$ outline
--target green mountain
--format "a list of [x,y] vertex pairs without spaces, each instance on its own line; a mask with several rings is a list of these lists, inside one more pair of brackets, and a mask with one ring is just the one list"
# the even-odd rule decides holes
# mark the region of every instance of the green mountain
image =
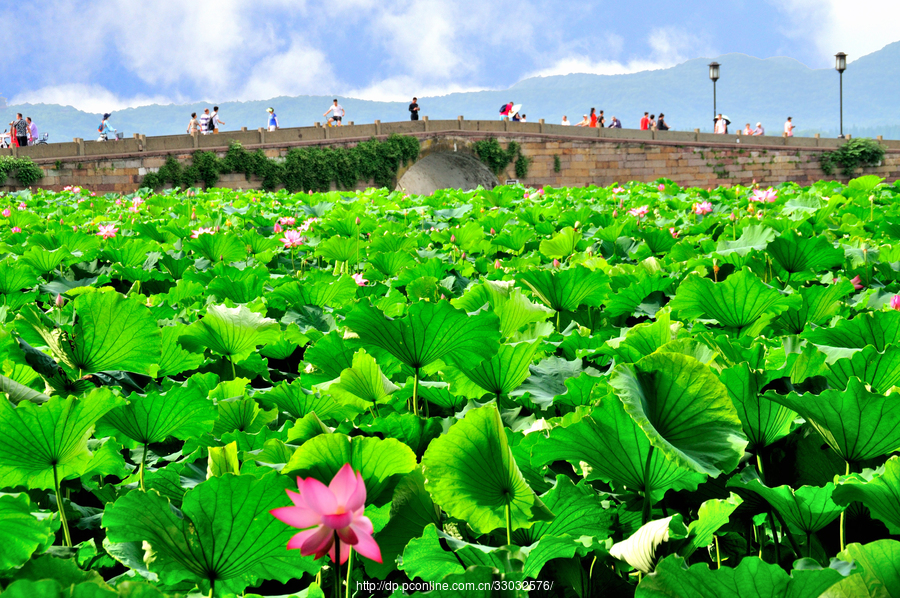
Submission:
[[[694,59],[667,69],[612,76],[580,74],[525,79],[508,89],[461,93],[420,98],[421,113],[433,119],[455,119],[459,114],[468,119],[497,119],[500,106],[509,99],[522,104],[529,121],[559,122],[564,113],[575,123],[593,107],[604,110],[607,117],[617,115],[626,128],[636,128],[644,111],[666,113],[666,119],[675,130],[711,130],[713,114],[712,83],[708,78],[707,59]],[[781,57],[760,59],[740,54],[727,54],[714,59],[721,64],[721,77],[717,85],[717,109],[732,118],[733,127],[761,121],[770,134],[779,134],[787,116],[793,116],[799,134],[837,136],[839,121],[838,73],[832,69],[811,69],[792,59]],[[844,131],[850,134],[900,139],[900,117],[888,109],[900,92],[900,41],[852,62],[844,74]],[[226,129],[254,128],[266,126],[266,107],[275,106],[282,127],[307,126],[324,120],[321,115],[331,103],[332,96],[276,97],[262,101],[219,103]],[[191,112],[201,112],[209,103],[198,102],[184,105],[155,105],[116,111],[110,122],[129,137],[134,131],[150,135],[184,134]],[[94,138],[101,115],[85,113],[68,106],[42,105],[8,106],[2,113],[11,117],[18,110],[35,119],[41,132],[50,132],[51,141],[64,141],[75,137]],[[378,118],[384,122],[408,119],[407,102],[378,102],[340,97],[349,120],[367,124]]]

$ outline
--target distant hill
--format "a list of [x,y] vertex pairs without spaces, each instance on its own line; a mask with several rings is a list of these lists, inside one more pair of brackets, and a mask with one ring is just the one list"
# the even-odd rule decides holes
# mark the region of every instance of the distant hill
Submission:
[[[636,128],[644,110],[657,114],[662,110],[674,130],[712,129],[712,86],[707,70],[708,58],[691,60],[668,69],[610,76],[579,74],[525,79],[508,89],[460,93],[420,99],[421,113],[433,119],[453,119],[462,114],[468,119],[495,119],[501,104],[509,100],[522,104],[529,121],[558,122],[564,113],[575,123],[593,107],[605,110],[606,117],[617,115],[627,128]],[[733,127],[761,121],[770,133],[779,134],[787,116],[793,116],[799,134],[837,136],[838,127],[838,73],[832,69],[811,69],[790,58],[759,59],[741,54],[727,54],[714,59],[723,65],[717,87],[718,109],[732,119]],[[852,62],[844,74],[844,129],[846,133],[900,139],[900,116],[892,110],[900,91],[900,41]],[[321,114],[329,107],[334,96],[281,97],[252,102],[219,102],[226,129],[255,128],[266,125],[266,106],[275,106],[282,127],[306,126],[323,121]],[[134,131],[153,136],[184,133],[192,111],[201,112],[209,104],[155,105],[116,111],[110,122],[129,137]],[[41,132],[50,132],[52,141],[62,141],[77,137],[89,139],[95,135],[101,115],[85,113],[68,106],[41,105],[8,106],[3,112],[4,118],[20,111],[35,119]],[[341,97],[348,119],[360,123],[408,119],[406,102],[378,102]]]

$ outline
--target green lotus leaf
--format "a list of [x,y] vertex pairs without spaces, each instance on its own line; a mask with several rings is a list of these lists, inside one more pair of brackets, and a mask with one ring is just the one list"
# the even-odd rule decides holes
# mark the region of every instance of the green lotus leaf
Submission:
[[831,328],[817,328],[806,331],[802,336],[812,343],[832,347],[840,347],[854,349],[862,349],[869,345],[874,346],[877,351],[881,352],[886,350],[888,346],[900,342],[900,311],[891,310],[862,313],[851,319],[841,319]]
[[444,301],[433,303],[420,301],[410,306],[408,313],[403,319],[387,319],[382,312],[367,302],[360,302],[354,310],[347,315],[344,323],[358,335],[363,342],[385,350],[407,365],[418,370],[440,359],[448,361],[459,367],[471,367],[492,356],[497,352],[500,335],[498,317],[489,313],[482,313],[470,316]]
[[646,577],[639,585],[635,594],[637,598],[817,598],[842,579],[841,573],[833,569],[807,570],[795,570],[788,574],[778,565],[766,563],[756,557],[746,557],[734,568],[727,567],[711,570],[709,564],[701,563],[688,567],[681,557],[671,556],[661,560],[653,574]]
[[726,257],[733,254],[741,257],[746,256],[749,252],[754,250],[761,251],[765,250],[769,243],[775,238],[776,234],[774,230],[763,225],[751,225],[744,228],[742,234],[738,239],[730,241],[723,234],[719,239],[715,253],[722,257]]
[[103,415],[121,404],[121,400],[115,397],[106,389],[95,389],[80,399],[55,397],[39,406],[27,401],[20,403],[16,408],[8,401],[0,401],[0,429],[4,430],[0,437],[0,487],[13,487],[21,485],[34,489],[49,489],[54,487],[54,472],[59,480],[81,476],[88,466],[91,459],[88,443],[95,424]]
[[373,404],[389,403],[392,393],[399,389],[382,372],[374,358],[361,349],[353,357],[353,366],[342,371],[339,379],[327,384],[318,385],[320,390],[334,396],[336,400],[342,404],[354,404],[364,409]]
[[819,598],[896,598],[900,593],[900,542],[888,539],[882,539],[863,545],[855,543],[848,545],[844,551],[838,554],[838,558],[856,565],[855,571],[830,587]]
[[5,394],[10,402],[17,404],[23,401],[30,401],[37,404],[43,403],[50,399],[48,396],[35,390],[30,387],[20,383],[5,376],[0,375],[0,392]]
[[190,385],[172,388],[166,392],[150,391],[145,395],[131,394],[128,398],[128,404],[114,409],[104,415],[97,424],[97,433],[101,436],[111,434],[123,441],[127,438],[144,445],[161,442],[170,436],[182,439],[188,439],[211,431],[216,418],[216,410],[214,405],[198,387]]
[[295,418],[302,418],[313,413],[323,421],[342,421],[353,418],[365,410],[355,402],[349,403],[341,403],[330,395],[311,391],[302,387],[299,379],[289,383],[282,382],[266,393],[255,395],[256,399],[265,406],[276,406],[279,410],[287,413]]
[[328,484],[342,467],[348,463],[363,476],[367,492],[367,504],[381,505],[390,500],[395,487],[400,480],[417,466],[416,457],[410,448],[397,440],[355,436],[351,437],[337,433],[319,435],[307,441],[294,453],[281,472],[292,476],[311,477]]
[[538,342],[521,342],[509,344],[501,344],[497,354],[472,368],[461,369],[462,374],[481,389],[496,396],[506,395],[520,386],[530,373],[529,369],[534,355],[538,348]]
[[162,341],[161,352],[158,376],[175,376],[181,373],[195,370],[203,364],[204,356],[199,353],[192,353],[183,349],[178,340],[187,326],[181,325],[161,327]]
[[541,241],[539,248],[541,254],[550,259],[557,259],[564,260],[573,254],[577,249],[578,243],[583,235],[580,231],[576,231],[571,227],[565,227],[550,239]]
[[799,297],[784,295],[777,290],[765,284],[750,269],[744,268],[718,283],[696,275],[689,275],[677,289],[675,297],[668,306],[682,319],[706,318],[715,320],[722,325],[734,329],[740,329],[750,325],[765,315],[776,315],[800,303]]
[[201,234],[195,239],[187,239],[184,243],[184,247],[198,253],[211,262],[228,264],[246,259],[248,254],[247,248],[238,237],[220,232],[213,234]]
[[502,338],[508,338],[528,324],[543,322],[552,315],[553,311],[543,305],[531,302],[521,290],[513,287],[513,281],[497,281],[487,280],[482,284],[471,286],[464,295],[458,298],[451,300],[451,304],[468,312],[475,312],[488,303],[500,320],[500,329]]
[[673,353],[654,353],[633,364],[621,364],[614,369],[609,382],[638,426],[646,433],[652,445],[681,466],[716,477],[721,473],[731,471],[737,466],[748,440],[743,436],[740,420],[726,388],[707,367],[692,357]]
[[330,275],[313,277],[302,281],[293,281],[278,287],[268,295],[269,301],[289,308],[307,305],[338,307],[348,305],[355,298],[358,287],[357,283],[349,276],[334,277]]
[[755,453],[790,433],[791,424],[796,414],[787,408],[762,397],[762,389],[768,382],[766,375],[762,372],[750,369],[749,365],[745,362],[722,371],[720,378],[727,389],[742,424],[743,430],[749,441],[748,450]]
[[[44,274],[51,272],[55,269],[72,254],[65,248],[60,248],[50,251],[36,246],[32,246],[21,256],[21,262],[29,266],[39,273]],[[142,258],[140,263],[144,263]]]
[[554,271],[543,269],[530,270],[519,274],[517,280],[529,288],[545,306],[557,312],[567,311],[572,312],[582,305],[597,306],[603,302],[609,290],[608,277],[602,271],[593,271],[580,265],[576,267]]
[[31,503],[27,495],[21,494],[0,494],[0,545],[4,546],[0,554],[0,570],[7,570],[19,567],[27,561],[37,549],[52,542],[53,536],[53,528],[50,520],[37,518],[32,513],[36,508]]
[[617,290],[611,297],[604,312],[612,317],[634,314],[652,293],[666,292],[675,280],[658,274],[643,278],[635,284],[629,284]]
[[340,236],[332,236],[317,245],[315,252],[317,256],[321,256],[329,262],[347,262],[354,265],[360,261],[360,256],[365,259],[367,243],[358,239],[354,239]]
[[212,305],[207,308],[206,316],[186,328],[178,339],[182,345],[190,351],[201,351],[206,348],[219,355],[228,357],[234,362],[239,362],[249,357],[259,346],[278,341],[280,336],[280,326],[276,321],[251,311],[245,306],[230,308],[224,305]]
[[240,431],[251,433],[257,433],[277,418],[277,411],[273,409],[268,411],[261,409],[258,403],[253,398],[228,398],[217,402],[218,415],[212,432],[218,436],[228,432]]
[[871,387],[873,391],[885,393],[889,392],[891,388],[900,384],[900,346],[890,345],[883,352],[879,352],[872,346],[868,346],[860,351],[856,352],[849,358],[838,359],[831,363],[825,369],[824,374],[830,385],[837,389],[845,389],[851,377],[856,377]]
[[864,504],[870,511],[873,517],[882,521],[887,525],[890,533],[896,535],[900,534],[900,457],[894,456],[888,460],[885,464],[876,470],[866,470],[861,474],[851,474],[847,476],[841,476],[837,481],[833,496],[834,502],[847,507],[851,502],[858,501]]
[[801,396],[795,393],[780,395],[770,391],[764,397],[794,410],[812,425],[830,447],[847,462],[857,462],[888,454],[900,448],[900,398],[895,392],[887,396],[868,392],[864,383],[855,377],[850,377],[846,391],[828,389],[817,395],[808,393]]
[[513,529],[529,527],[536,521],[549,519],[553,516],[529,486],[515,462],[497,406],[493,404],[467,411],[464,418],[451,427],[450,431],[432,442],[422,460],[428,490],[437,503],[452,516],[466,521],[476,532],[485,533],[504,526],[508,515]]
[[788,273],[788,278],[794,274],[809,270],[817,272],[839,266],[843,263],[844,253],[841,249],[836,248],[825,236],[817,236],[810,238],[792,233],[785,233],[769,243],[766,250],[780,268]]
[[837,315],[843,304],[843,299],[854,292],[853,284],[847,279],[839,283],[830,285],[817,285],[799,288],[799,293],[802,298],[802,306],[789,308],[775,322],[792,334],[801,334],[809,324],[823,325],[831,318]]
[[289,503],[284,490],[294,485],[294,480],[272,471],[260,477],[228,474],[209,479],[185,492],[180,518],[172,509],[168,501],[154,490],[130,492],[107,507],[102,521],[111,542],[145,542],[151,555],[150,568],[166,585],[186,581],[197,583],[205,594],[214,586],[214,594],[240,593],[247,587],[268,579],[284,582],[318,570],[322,563],[309,557],[301,557],[298,550],[286,550],[287,541],[297,531],[269,515],[269,510]]

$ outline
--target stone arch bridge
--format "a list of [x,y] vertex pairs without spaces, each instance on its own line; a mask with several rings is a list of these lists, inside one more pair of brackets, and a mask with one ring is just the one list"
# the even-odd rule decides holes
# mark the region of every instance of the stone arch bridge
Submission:
[[[225,131],[218,135],[180,135],[152,137],[136,134],[131,138],[105,142],[81,140],[22,148],[0,149],[0,155],[30,156],[45,172],[35,186],[57,190],[72,184],[100,192],[131,192],[138,189],[144,174],[160,167],[171,154],[188,164],[194,151],[215,151],[223,155],[231,141],[239,141],[249,150],[261,149],[270,157],[279,158],[295,147],[318,145],[344,146],[393,134],[414,135],[420,139],[420,157],[398,173],[397,186],[413,193],[430,193],[436,189],[488,187],[516,178],[512,165],[497,177],[476,157],[472,147],[478,140],[495,137],[502,145],[515,140],[530,163],[527,176],[520,182],[533,186],[567,186],[604,185],[631,180],[651,181],[663,176],[685,186],[710,186],[753,182],[770,185],[786,181],[808,184],[827,177],[819,166],[819,155],[840,145],[837,139],[766,137],[747,137],[673,131],[660,132],[623,129],[604,129],[503,121],[474,121],[462,118],[446,120],[365,124],[331,128],[318,126],[285,129]],[[892,181],[900,178],[900,141],[881,141],[888,148],[882,165],[867,171]],[[218,185],[236,188],[260,187],[260,181],[247,181],[243,174],[223,175]],[[15,190],[22,187],[10,178],[0,190]]]

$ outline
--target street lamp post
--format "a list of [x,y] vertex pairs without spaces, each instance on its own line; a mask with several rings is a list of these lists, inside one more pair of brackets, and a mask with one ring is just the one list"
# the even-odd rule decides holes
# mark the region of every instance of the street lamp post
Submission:
[[720,64],[716,62],[713,62],[708,65],[709,67],[709,77],[713,83],[714,116],[714,122],[717,116],[716,101],[716,83],[719,78],[719,70]]
[[844,138],[843,131],[843,118],[842,95],[842,77],[843,73],[846,69],[846,62],[847,54],[840,52],[835,55],[836,62],[834,67],[839,73],[839,80],[840,112],[840,133],[839,138]]

